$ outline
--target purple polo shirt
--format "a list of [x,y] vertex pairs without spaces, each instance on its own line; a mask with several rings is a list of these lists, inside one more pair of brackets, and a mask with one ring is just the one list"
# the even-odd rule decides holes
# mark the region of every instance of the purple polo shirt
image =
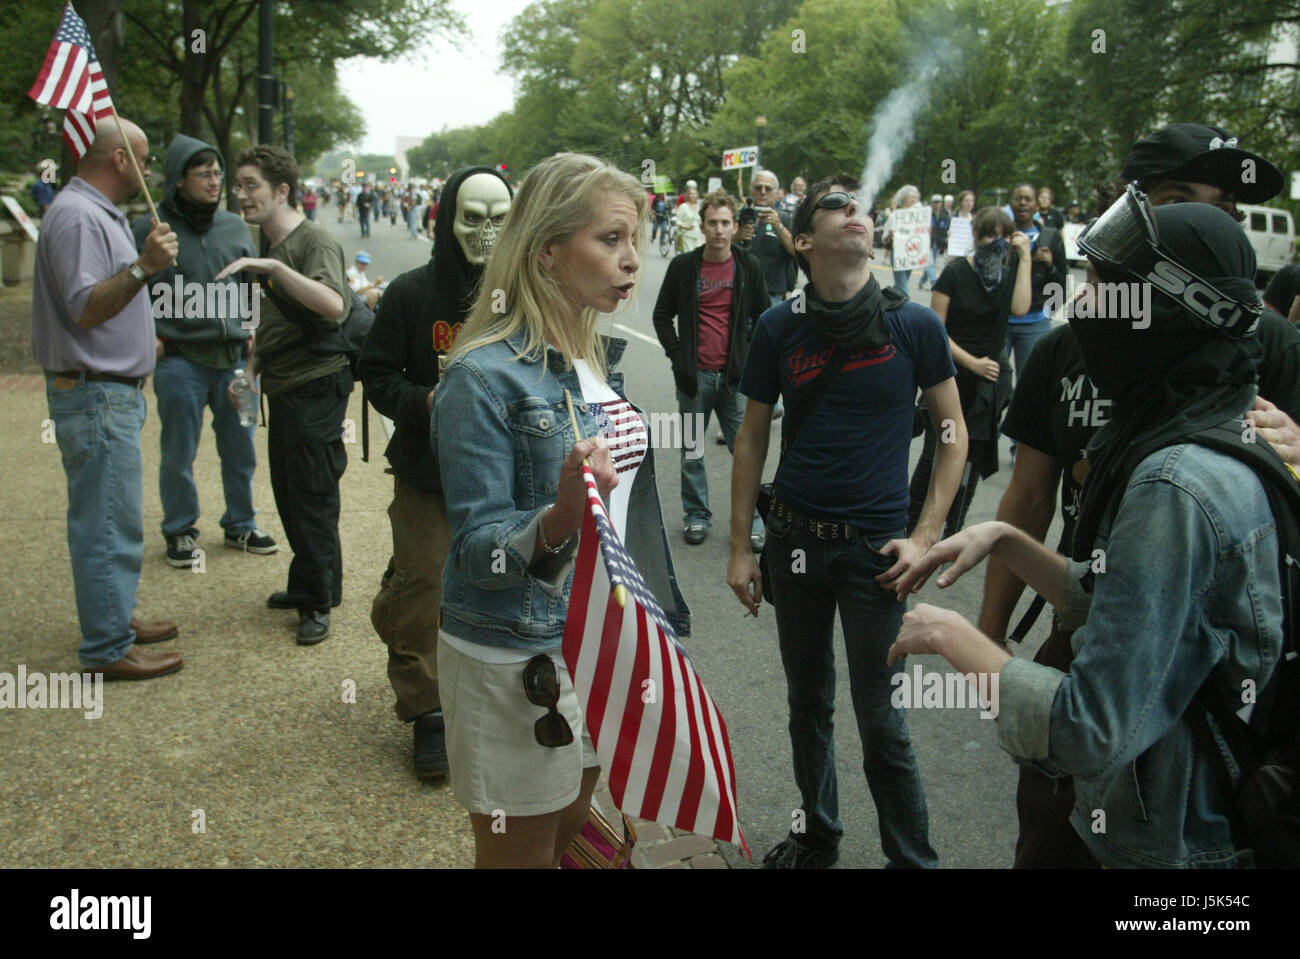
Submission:
[[77,326],[94,286],[124,270],[139,257],[126,217],[99,191],[77,176],[55,198],[42,220],[37,244],[33,296],[32,343],[36,361],[48,371],[75,370],[139,378],[153,373],[156,357],[154,324],[148,297],[143,287],[122,311],[93,329],[85,330]]

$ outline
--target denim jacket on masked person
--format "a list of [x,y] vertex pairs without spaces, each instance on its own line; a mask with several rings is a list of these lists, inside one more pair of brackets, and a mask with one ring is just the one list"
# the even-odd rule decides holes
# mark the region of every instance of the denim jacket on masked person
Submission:
[[[1006,664],[1000,677],[999,739],[1005,749],[1049,772],[1073,775],[1076,800],[1072,824],[1103,866],[1226,867],[1251,865],[1252,855],[1229,825],[1235,798],[1220,777],[1221,756],[1232,755],[1216,727],[1213,746],[1196,732],[1206,717],[1196,698],[1201,689],[1226,703],[1245,704],[1247,690],[1262,688],[1278,662],[1283,641],[1276,525],[1260,478],[1239,459],[1185,441],[1201,427],[1227,421],[1238,422],[1253,403],[1258,344],[1250,337],[1231,340],[1210,332],[1173,301],[1156,293],[1147,325],[1137,326],[1123,316],[1071,321],[1091,378],[1114,402],[1113,417],[1088,447],[1090,466],[1066,584],[1065,629],[1087,618],[1070,640],[1075,657],[1069,675],[1017,658]],[[1154,210],[1162,238],[1188,266],[1233,297],[1253,295],[1254,254],[1232,218],[1205,204],[1179,204]],[[1098,265],[1103,281],[1126,280]]]
[[1283,641],[1276,529],[1261,482],[1246,464],[1204,447],[1182,444],[1150,454],[1134,471],[1113,522],[1103,522],[1095,547],[1104,551],[1105,572],[1097,575],[1092,595],[1079,585],[1089,563],[1070,561],[1062,626],[1069,627],[1088,617],[1071,638],[1075,659],[1068,674],[1017,657],[1003,668],[999,689],[999,739],[1004,748],[1049,773],[1074,776],[1076,802],[1071,821],[1097,860],[1110,867],[1202,867],[1250,865],[1250,854],[1234,846],[1226,817],[1234,802],[1220,785],[1219,770],[1195,734],[1193,699],[1207,679],[1226,700],[1240,702],[1246,679],[1261,689],[1277,662]]
[[[436,392],[431,428],[453,538],[443,578],[442,624],[449,634],[471,642],[540,653],[559,649],[565,625],[577,540],[559,555],[544,555],[529,567],[543,508],[555,501],[561,465],[575,442],[563,390],[580,397],[577,371],[564,369],[563,355],[548,346],[546,360],[552,376],[544,375],[540,357],[523,354],[523,334],[473,350],[449,366]],[[679,637],[689,636],[690,612],[679,590],[668,546],[655,479],[652,443],[634,479],[624,544]],[[574,409],[586,437],[599,433],[595,418],[578,402]],[[606,367],[611,370],[621,356],[627,341],[606,339]],[[622,372],[608,372],[608,385],[625,400]]]

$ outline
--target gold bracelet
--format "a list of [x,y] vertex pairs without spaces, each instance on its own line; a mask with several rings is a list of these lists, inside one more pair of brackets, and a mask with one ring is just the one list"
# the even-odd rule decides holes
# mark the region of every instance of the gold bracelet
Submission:
[[539,528],[543,547],[545,552],[552,555],[558,554],[564,551],[569,545],[577,533],[570,534],[565,540],[553,547],[549,545],[544,525],[545,518],[554,507],[554,502],[546,507],[539,520]]
[[1293,477],[1300,484],[1300,476],[1292,465],[1284,460],[1284,464]]

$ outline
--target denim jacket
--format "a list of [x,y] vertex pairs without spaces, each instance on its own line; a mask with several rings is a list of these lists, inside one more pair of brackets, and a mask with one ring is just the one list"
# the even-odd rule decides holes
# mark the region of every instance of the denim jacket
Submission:
[[[1076,800],[1071,822],[1098,861],[1110,867],[1236,867],[1253,865],[1253,852],[1234,844],[1228,818],[1234,799],[1220,783],[1220,769],[1192,720],[1205,714],[1193,699],[1203,685],[1229,702],[1244,702],[1243,691],[1262,688],[1280,658],[1283,636],[1276,526],[1261,482],[1248,466],[1223,454],[1196,445],[1175,445],[1150,455],[1134,470],[1118,508],[1103,526],[1091,564],[1070,562],[1062,626],[1069,628],[1085,613],[1087,617],[1071,638],[1075,658],[1069,674],[1019,658],[1006,663],[999,682],[999,740],[1004,749],[1053,775],[1073,775]],[[1078,582],[1090,564],[1097,573],[1091,596]],[[1222,755],[1231,755],[1217,727],[1213,733]]]
[[[576,370],[565,370],[562,355],[548,346],[544,368],[540,357],[523,354],[523,335],[473,350],[449,366],[436,392],[431,428],[453,538],[443,576],[442,627],[458,638],[487,645],[539,652],[558,650],[564,631],[577,539],[561,554],[545,555],[529,566],[543,509],[554,502],[562,463],[575,441],[563,392],[581,396]],[[679,590],[669,550],[655,480],[653,450],[648,448],[632,488],[624,544],[679,637],[689,636],[690,612]],[[598,434],[597,423],[581,403],[574,408],[585,436]],[[626,340],[607,339],[606,364],[610,370],[622,356]],[[623,373],[609,372],[608,383],[623,399]]]

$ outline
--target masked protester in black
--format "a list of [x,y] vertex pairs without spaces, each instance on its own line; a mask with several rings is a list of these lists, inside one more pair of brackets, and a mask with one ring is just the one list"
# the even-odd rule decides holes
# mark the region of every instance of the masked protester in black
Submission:
[[[1279,660],[1282,620],[1276,527],[1261,475],[1238,458],[1186,441],[1202,428],[1240,420],[1254,399],[1258,345],[1252,336],[1213,330],[1182,301],[1154,291],[1148,317],[1070,318],[1091,379],[1115,398],[1112,420],[1091,446],[1073,564],[1023,531],[1004,523],[980,524],[934,546],[896,585],[901,594],[918,588],[938,566],[961,557],[939,580],[945,586],[991,553],[1053,604],[1072,629],[1075,658],[1068,673],[1012,656],[956,613],[923,604],[908,616],[889,656],[938,652],[959,672],[998,674],[998,740],[1006,751],[1054,776],[1074,776],[1073,828],[1099,863],[1112,867],[1227,867],[1251,865],[1254,853],[1232,820],[1235,795],[1215,764],[1230,751],[1222,729],[1206,717],[1197,700],[1201,694],[1238,702],[1249,684],[1263,689]],[[1238,302],[1253,302],[1254,254],[1233,218],[1209,205],[1191,203],[1151,210],[1164,249],[1203,281]],[[1134,282],[1139,274],[1092,258],[1103,281]]]
[[392,527],[394,551],[372,606],[372,623],[388,648],[388,674],[395,694],[398,719],[413,723],[416,774],[425,779],[444,775],[448,769],[437,675],[437,631],[441,602],[441,580],[450,538],[440,479],[430,443],[430,409],[439,374],[439,358],[449,351],[473,298],[498,227],[511,203],[512,191],[499,172],[486,166],[459,170],[446,181],[436,219],[434,253],[429,262],[394,279],[382,299],[361,356],[361,370],[368,397],[378,410],[393,420],[396,428],[386,451],[395,479],[395,495],[388,511]]

